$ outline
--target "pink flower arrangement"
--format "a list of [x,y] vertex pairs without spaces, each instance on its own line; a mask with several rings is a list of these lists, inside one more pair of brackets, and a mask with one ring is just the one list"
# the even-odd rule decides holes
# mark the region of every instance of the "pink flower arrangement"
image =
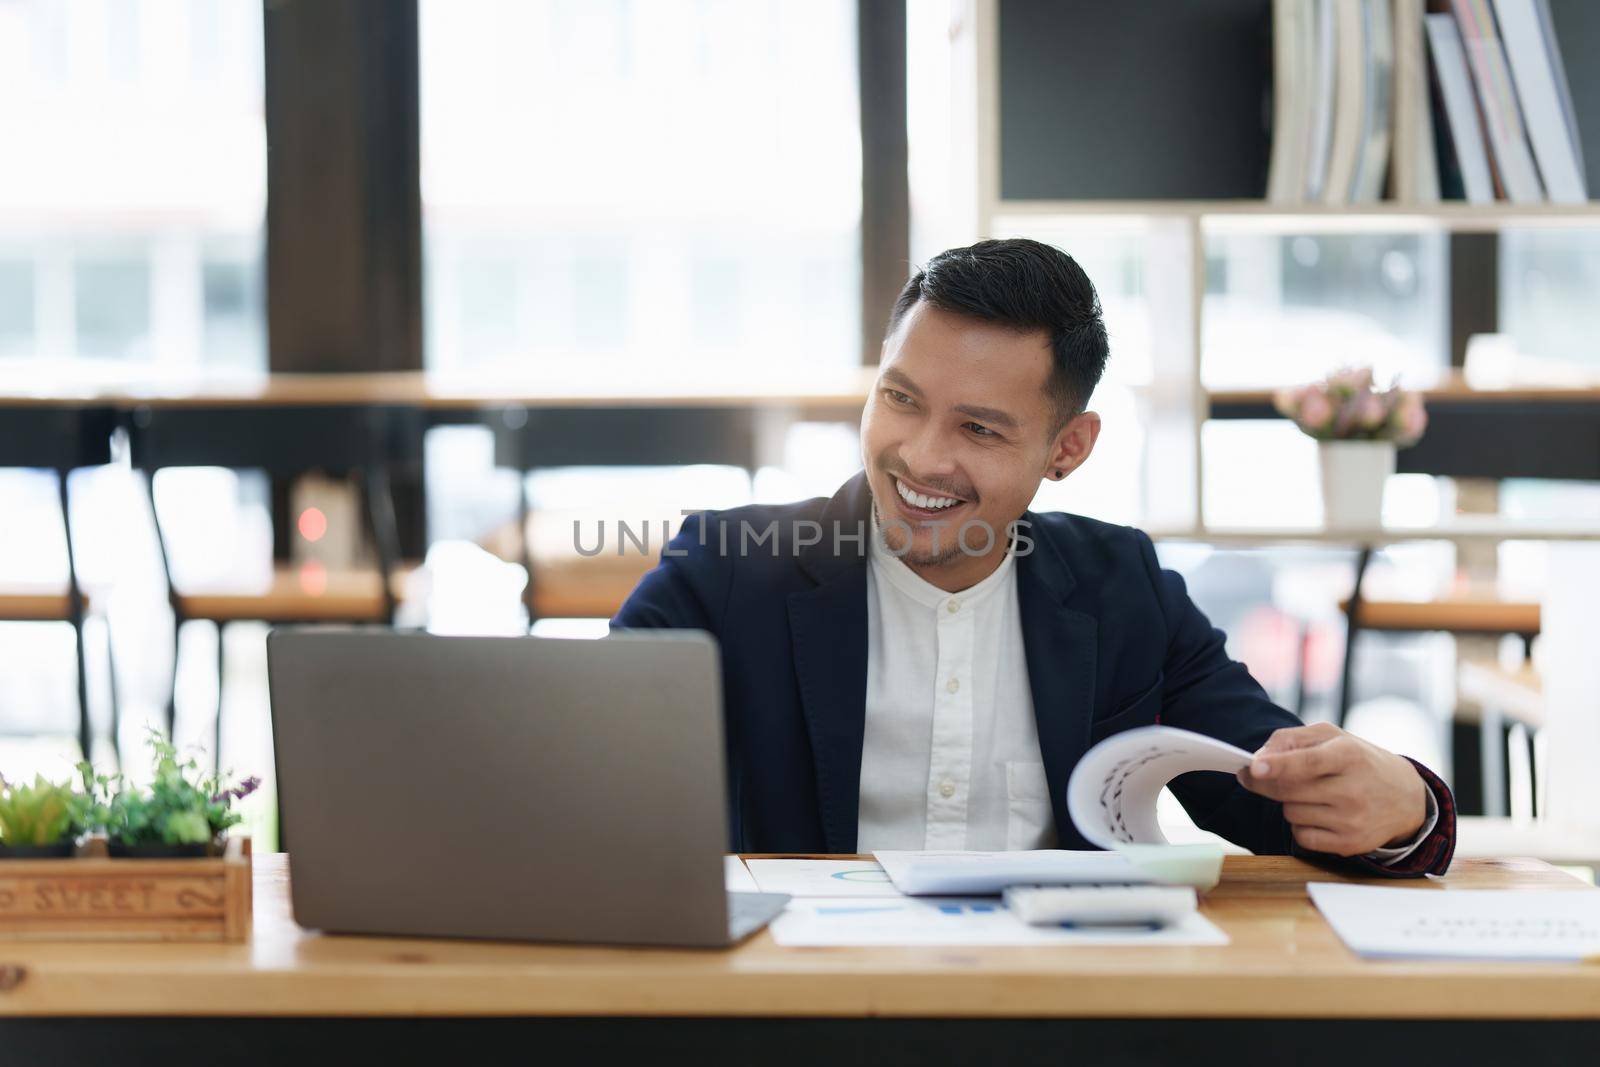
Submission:
[[1395,384],[1384,390],[1375,389],[1371,367],[1343,369],[1317,383],[1280,391],[1275,395],[1275,408],[1282,415],[1293,420],[1302,431],[1319,441],[1350,440],[1392,441],[1399,447],[1406,447],[1418,441],[1427,427],[1427,417],[1420,394],[1402,390]]

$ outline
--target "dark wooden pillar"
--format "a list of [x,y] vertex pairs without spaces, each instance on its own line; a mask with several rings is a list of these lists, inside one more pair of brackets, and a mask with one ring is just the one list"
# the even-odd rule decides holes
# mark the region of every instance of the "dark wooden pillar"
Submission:
[[910,212],[908,183],[906,13],[906,0],[858,0],[858,43],[860,118],[862,149],[862,364],[877,364],[888,313],[910,273]]
[[[264,0],[265,116],[268,142],[267,271],[268,365],[273,372],[347,373],[422,370],[418,16],[416,0]],[[426,547],[420,470],[393,470],[393,491],[403,553],[414,557]],[[275,540],[281,555],[288,548],[286,486],[274,487]]]
[[1450,366],[1458,370],[1464,367],[1467,342],[1472,335],[1497,332],[1499,319],[1499,234],[1491,233],[1454,233],[1449,235],[1449,326]]
[[422,368],[417,6],[414,0],[269,0],[265,5],[265,104],[268,141],[267,280],[270,369],[281,372],[357,372]]

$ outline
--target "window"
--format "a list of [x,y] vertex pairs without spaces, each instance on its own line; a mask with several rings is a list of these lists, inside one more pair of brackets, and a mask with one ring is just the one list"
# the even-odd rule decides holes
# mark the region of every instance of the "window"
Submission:
[[796,3],[741,0],[421,0],[421,109],[428,366],[440,370],[495,368],[594,381],[625,369],[631,373],[759,375],[853,365],[858,359],[860,159],[854,4],[848,0]]
[[1162,425],[1162,413],[1151,408],[1151,388],[1160,356],[1154,336],[1146,269],[1162,239],[1141,222],[1070,221],[1048,226],[1022,219],[996,221],[996,236],[1024,236],[1056,246],[1071,255],[1088,275],[1100,299],[1111,350],[1106,371],[1088,406],[1102,416],[1102,431],[1091,460],[1064,482],[1044,481],[1033,502],[1034,509],[1071,511],[1118,523],[1176,521],[1156,498],[1169,492],[1172,476],[1186,477],[1186,472],[1162,461],[1152,450],[1153,428]]
[[265,141],[261,87],[261,6],[254,0],[5,0],[0,3],[0,136],[9,164],[0,169],[0,356],[114,361],[175,366],[218,364],[258,367],[264,363],[261,257],[265,188]]
[[0,259],[0,358],[23,355],[28,352],[34,332],[34,263],[14,253],[12,258]]
[[1438,379],[1446,367],[1448,281],[1446,236],[1438,232],[1386,233],[1260,232],[1245,224],[1208,225],[1202,376],[1209,388],[1256,388],[1302,383],[1347,365],[1373,365],[1380,378],[1401,377],[1408,386],[1425,386]]
[[1600,329],[1600,310],[1593,299],[1600,290],[1600,229],[1566,228],[1504,231],[1500,244],[1500,310],[1502,331],[1510,335],[1518,354],[1518,374],[1534,380],[1591,380],[1600,368],[1600,355],[1593,342]]
[[[81,371],[143,372],[224,366],[257,369],[265,365],[262,271],[265,171],[260,0],[0,0],[0,323],[0,378],[37,369],[39,382],[70,381]],[[114,466],[72,474],[72,506],[77,568],[93,603],[87,657],[91,707],[102,717],[110,700],[104,643],[114,631],[125,754],[141,767],[140,724],[163,717],[169,634],[159,622],[164,589],[143,501],[125,470]],[[0,730],[12,735],[39,730],[69,731],[76,718],[71,634],[65,627],[7,623],[5,668],[0,670]],[[66,553],[53,473],[0,470],[0,581],[65,582]],[[177,483],[174,506],[213,521],[199,530],[230,535],[212,543],[235,544],[264,525],[264,508],[236,501],[236,481],[226,472],[169,472]],[[13,738],[6,744],[4,772],[18,777],[32,768],[59,779],[71,765],[52,737],[36,745]],[[184,703],[208,700],[213,656],[189,657],[179,685]],[[228,554],[201,552],[195,558],[221,568]],[[246,765],[270,766],[258,744]]]

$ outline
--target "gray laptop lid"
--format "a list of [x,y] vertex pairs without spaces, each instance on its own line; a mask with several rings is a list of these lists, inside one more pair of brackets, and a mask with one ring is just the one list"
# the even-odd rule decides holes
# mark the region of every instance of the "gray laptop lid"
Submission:
[[715,642],[702,633],[622,634],[598,640],[469,637],[315,628],[274,631],[269,638],[269,677],[284,836],[290,853],[294,918],[303,925],[330,931],[619,943],[726,944],[729,936],[721,857],[727,841],[719,668]]

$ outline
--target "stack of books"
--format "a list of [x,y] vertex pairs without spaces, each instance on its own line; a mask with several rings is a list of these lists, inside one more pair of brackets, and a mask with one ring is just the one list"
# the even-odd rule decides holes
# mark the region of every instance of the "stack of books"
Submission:
[[1267,197],[1277,203],[1361,204],[1389,198],[1411,204],[1461,198],[1473,203],[1585,203],[1588,197],[1578,126],[1547,0],[1273,0],[1273,136]]

